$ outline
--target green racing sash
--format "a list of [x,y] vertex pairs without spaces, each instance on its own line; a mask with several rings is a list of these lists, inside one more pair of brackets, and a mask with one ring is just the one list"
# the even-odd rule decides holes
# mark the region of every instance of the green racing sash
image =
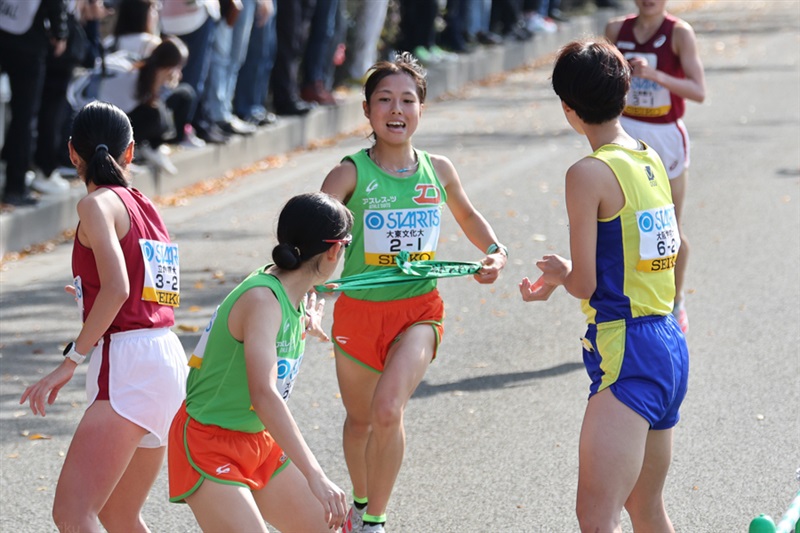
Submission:
[[467,262],[430,260],[410,261],[408,251],[400,251],[395,258],[396,266],[328,281],[324,284],[315,286],[315,290],[319,292],[327,292],[372,289],[393,285],[418,281],[425,279],[456,277],[469,275],[477,273],[483,266],[481,262]]

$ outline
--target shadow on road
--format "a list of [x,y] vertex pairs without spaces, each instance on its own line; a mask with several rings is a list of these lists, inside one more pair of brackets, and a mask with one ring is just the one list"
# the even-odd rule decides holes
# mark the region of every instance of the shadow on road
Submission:
[[415,399],[435,396],[439,394],[460,391],[479,391],[502,388],[521,382],[530,380],[554,377],[578,370],[582,370],[584,366],[582,362],[564,363],[550,368],[532,371],[498,374],[463,379],[455,382],[432,385],[424,381],[419,385],[413,397]]

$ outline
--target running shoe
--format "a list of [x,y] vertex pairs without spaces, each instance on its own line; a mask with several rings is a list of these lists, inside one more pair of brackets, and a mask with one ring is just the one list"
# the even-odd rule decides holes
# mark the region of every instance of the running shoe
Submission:
[[341,533],[361,533],[363,526],[363,515],[366,509],[366,508],[360,510],[354,506],[351,506],[346,517],[345,523],[342,527]]
[[679,325],[681,330],[684,334],[687,333],[689,325],[687,312],[686,311],[684,302],[682,300],[676,303],[673,309],[672,313]]
[[363,524],[362,528],[358,533],[385,533],[385,529],[384,524]]

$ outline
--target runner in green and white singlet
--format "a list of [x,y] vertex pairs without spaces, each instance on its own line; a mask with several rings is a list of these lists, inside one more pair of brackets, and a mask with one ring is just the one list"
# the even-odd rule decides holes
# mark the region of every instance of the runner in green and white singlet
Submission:
[[[447,205],[466,237],[485,255],[474,277],[479,283],[493,283],[507,262],[507,252],[484,217],[473,207],[450,160],[413,148],[412,137],[421,119],[426,93],[425,73],[412,55],[402,52],[391,62],[382,61],[371,68],[364,89],[364,111],[374,132],[374,146],[347,157],[327,175],[321,190],[341,199],[354,215],[353,245],[346,253],[343,278],[395,266],[395,256],[407,251],[411,260],[441,260],[439,248],[442,206]],[[403,420],[406,405],[435,356],[443,334],[444,307],[434,279],[427,278],[421,281],[360,290],[347,290],[338,298],[334,312],[333,337],[336,348],[337,375],[347,416],[343,434],[343,447],[353,488],[354,502],[343,528],[343,533],[383,533],[389,499],[400,468],[405,446]]]

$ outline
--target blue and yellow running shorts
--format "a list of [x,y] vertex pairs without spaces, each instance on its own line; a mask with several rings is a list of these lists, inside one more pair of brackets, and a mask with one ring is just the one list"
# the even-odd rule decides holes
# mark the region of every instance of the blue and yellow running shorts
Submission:
[[651,316],[589,325],[584,340],[583,357],[587,372],[592,381],[589,397],[609,387],[615,397],[648,421],[652,429],[660,430],[674,427],[680,418],[679,409],[687,390],[689,363],[688,350],[684,336],[672,314],[664,316]]

